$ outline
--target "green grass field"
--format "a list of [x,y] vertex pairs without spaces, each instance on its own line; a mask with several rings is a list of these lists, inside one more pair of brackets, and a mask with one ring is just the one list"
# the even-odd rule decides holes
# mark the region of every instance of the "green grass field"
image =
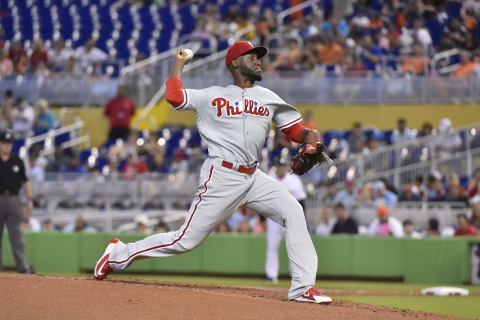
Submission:
[[[336,290],[368,290],[370,295],[341,295],[337,296],[333,295],[334,298],[369,304],[421,311],[432,313],[475,319],[480,319],[480,287],[476,286],[460,286],[471,291],[469,297],[444,297],[422,296],[411,296],[405,295],[411,292],[418,292],[422,289],[428,287],[437,286],[430,284],[426,285],[416,284],[408,284],[396,282],[364,281],[347,281],[317,280],[317,287],[321,289]],[[276,284],[269,284],[258,278],[245,278],[210,276],[157,275],[117,274],[113,274],[112,277],[121,278],[130,278],[168,282],[174,282],[231,286],[278,288],[287,288],[291,285],[289,279],[282,279]],[[386,291],[397,293],[399,295],[382,295]]]

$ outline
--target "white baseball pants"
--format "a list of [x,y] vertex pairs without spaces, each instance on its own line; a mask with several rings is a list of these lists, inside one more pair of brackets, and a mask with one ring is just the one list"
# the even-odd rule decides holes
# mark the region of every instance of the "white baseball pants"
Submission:
[[279,247],[282,240],[285,234],[285,229],[279,224],[267,218],[267,247],[265,268],[265,272],[267,277],[273,279],[277,279],[279,274]]
[[198,246],[216,227],[220,223],[228,218],[240,205],[244,205],[285,227],[286,233],[286,245],[292,279],[291,287],[287,298],[293,299],[298,297],[315,284],[317,265],[317,257],[316,252],[308,232],[302,207],[283,185],[259,170],[250,175],[242,173],[221,166],[222,160],[215,158],[208,158],[203,165],[200,174],[200,184],[191,206],[188,217],[183,225],[176,231],[160,234],[155,234],[137,242],[125,244],[120,242],[113,248],[108,262],[114,270],[120,270],[125,268],[136,259],[142,257],[164,257],[188,252]]

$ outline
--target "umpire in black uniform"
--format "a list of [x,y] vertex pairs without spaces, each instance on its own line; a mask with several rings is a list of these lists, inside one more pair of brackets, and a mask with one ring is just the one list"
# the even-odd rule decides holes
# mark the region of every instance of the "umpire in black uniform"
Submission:
[[[4,225],[7,227],[10,241],[18,273],[32,273],[27,263],[25,255],[25,246],[22,228],[22,222],[28,220],[33,207],[31,186],[26,174],[23,161],[16,155],[12,153],[13,135],[10,130],[0,132],[0,272],[3,268],[2,261],[2,240]],[[21,187],[24,186],[28,202],[26,207],[22,203],[19,194]]]

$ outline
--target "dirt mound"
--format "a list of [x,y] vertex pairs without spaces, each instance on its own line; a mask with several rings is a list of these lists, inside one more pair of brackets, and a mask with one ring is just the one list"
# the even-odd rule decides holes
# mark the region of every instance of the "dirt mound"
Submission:
[[455,319],[455,318],[393,308],[379,307],[339,300],[335,300],[328,306],[286,301],[287,290],[226,287],[132,280],[111,280],[97,281],[92,278],[80,277],[0,274],[0,319],[47,319],[51,320],[62,319],[117,319],[176,319],[201,319],[277,319],[383,319]]

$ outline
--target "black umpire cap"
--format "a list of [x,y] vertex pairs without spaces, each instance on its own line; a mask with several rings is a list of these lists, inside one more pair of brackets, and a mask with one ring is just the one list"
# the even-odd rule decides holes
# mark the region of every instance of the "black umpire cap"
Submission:
[[14,140],[12,131],[11,130],[7,130],[5,131],[1,131],[0,134],[0,142],[5,143],[13,143]]

